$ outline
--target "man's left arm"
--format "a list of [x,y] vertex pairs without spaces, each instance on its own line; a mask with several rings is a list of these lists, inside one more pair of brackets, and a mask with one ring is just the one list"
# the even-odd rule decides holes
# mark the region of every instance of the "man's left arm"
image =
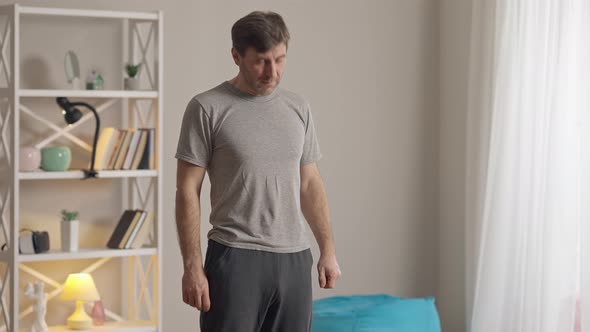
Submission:
[[329,219],[329,211],[328,204],[323,182],[318,169],[317,164],[315,162],[302,165],[300,169],[301,183],[301,188],[300,195],[302,211],[315,237],[320,249],[320,257],[317,266],[318,270],[319,282],[321,288],[334,288],[336,281],[341,277],[341,272],[336,257],[334,241],[331,226]]

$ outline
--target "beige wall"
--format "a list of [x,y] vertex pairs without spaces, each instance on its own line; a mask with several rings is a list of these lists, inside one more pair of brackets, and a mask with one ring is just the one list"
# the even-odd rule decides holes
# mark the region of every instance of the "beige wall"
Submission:
[[465,126],[467,114],[467,100],[471,6],[472,0],[443,0],[440,4],[440,58],[439,62],[440,74],[440,138],[439,147],[440,151],[439,178],[440,183],[439,194],[439,268],[438,301],[444,331],[460,332],[465,330],[465,238],[464,225],[465,149]]
[[[164,326],[166,331],[184,330],[197,325],[198,319],[194,310],[182,304],[180,295],[181,265],[174,224],[175,162],[173,157],[181,118],[187,101],[197,92],[205,90],[234,75],[237,71],[230,58],[230,26],[238,18],[254,9],[270,9],[282,13],[293,34],[283,86],[307,96],[312,105],[324,158],[319,165],[327,187],[339,258],[344,275],[335,291],[314,289],[315,297],[359,293],[387,293],[403,296],[435,295],[437,286],[447,286],[446,279],[438,284],[438,249],[444,262],[460,248],[439,246],[438,205],[438,177],[446,174],[443,169],[439,174],[438,159],[439,137],[444,141],[449,129],[443,125],[439,136],[438,86],[439,82],[438,33],[439,8],[436,1],[423,0],[339,1],[188,1],[115,1],[85,2],[60,0],[51,2],[52,6],[105,9],[143,10],[162,9],[165,14],[165,47],[164,226]],[[205,224],[209,213],[208,184],[205,184],[203,220]],[[453,306],[452,294],[442,290],[440,304]],[[454,266],[444,267],[443,279],[452,277]],[[456,309],[444,309],[440,311],[454,320]],[[48,5],[43,1],[22,1],[23,4]],[[451,235],[439,237],[445,241],[451,239]],[[441,162],[447,160],[443,153]]]

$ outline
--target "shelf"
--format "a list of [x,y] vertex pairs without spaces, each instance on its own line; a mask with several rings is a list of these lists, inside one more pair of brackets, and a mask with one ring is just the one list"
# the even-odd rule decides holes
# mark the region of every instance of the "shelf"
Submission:
[[51,261],[64,260],[87,259],[95,258],[114,257],[146,256],[157,255],[157,248],[141,248],[139,249],[80,249],[76,252],[65,252],[54,250],[48,252],[37,254],[19,254],[18,258],[19,262],[30,262]]
[[[157,331],[157,327],[153,322],[145,321],[124,321],[122,322],[107,322],[102,326],[94,326],[89,329],[83,331],[88,332],[97,332],[101,331],[122,332],[153,332]],[[60,332],[64,331],[73,332],[65,326],[50,326],[48,332]],[[30,330],[26,328],[20,328],[19,330],[22,332],[29,332]]]
[[68,90],[46,89],[19,89],[18,94],[22,97],[57,97],[88,98],[128,98],[151,99],[158,98],[158,91],[147,90],[143,91],[112,90]]
[[137,20],[158,20],[158,13],[141,12],[121,11],[93,10],[72,9],[58,8],[30,7],[24,6],[18,6],[18,11],[22,14],[48,15],[55,16],[83,17],[106,18],[134,19]]
[[[30,332],[36,304],[24,295],[23,288],[27,281],[44,281],[51,300],[64,282],[65,273],[71,270],[92,273],[106,281],[114,281],[124,290],[128,288],[134,291],[117,292],[118,287],[107,289],[105,297],[114,299],[109,317],[116,317],[101,326],[93,326],[86,332],[162,332],[163,259],[161,247],[163,242],[163,221],[162,151],[163,145],[161,141],[164,121],[164,16],[162,10],[140,11],[130,7],[128,11],[117,11],[109,9],[55,8],[48,1],[46,6],[38,7],[16,4],[0,6],[7,19],[7,27],[0,38],[3,44],[10,46],[10,59],[4,63],[5,81],[14,82],[13,86],[0,87],[0,95],[6,102],[0,111],[8,110],[9,120],[0,129],[0,133],[9,131],[11,135],[0,135],[0,143],[14,148],[6,149],[4,154],[12,163],[13,174],[7,174],[8,186],[0,191],[0,205],[10,217],[10,228],[3,231],[8,249],[0,252],[0,261],[7,272],[0,280],[4,297],[10,294],[10,301],[0,301],[0,332]],[[55,97],[68,97],[72,102],[81,101],[96,105],[98,113],[112,109],[113,119],[123,127],[138,128],[154,128],[158,134],[153,137],[153,155],[158,161],[151,169],[119,170],[97,170],[97,182],[85,177],[87,162],[80,163],[62,172],[45,171],[39,168],[32,172],[19,172],[19,146],[38,141],[38,147],[43,147],[63,138],[91,152],[91,147],[57,119],[58,114],[48,113],[49,118],[32,110],[45,106],[55,108]],[[107,213],[112,217],[103,224],[98,221],[92,223],[104,231],[115,230],[118,216],[122,210],[140,208],[151,211],[153,215],[150,226],[150,241],[145,242],[146,247],[135,249],[109,249],[103,241],[82,240],[80,249],[74,252],[62,251],[58,243],[53,250],[38,254],[20,254],[18,250],[20,230],[24,221],[33,214],[30,227],[42,227],[44,214],[52,214],[53,205],[36,206],[43,201],[43,196],[31,195],[39,189],[51,190],[57,185],[63,187],[67,194],[101,195],[109,200],[92,208],[92,212]],[[122,48],[116,63],[141,62],[146,85],[140,86],[146,90],[124,90],[123,72],[112,80],[107,90],[86,90],[83,77],[81,89],[72,89],[71,85],[34,85],[20,84],[19,80],[28,80],[18,71],[26,65],[28,46],[38,51],[28,31],[32,28],[49,28],[56,22],[76,39],[73,48],[100,56],[109,53],[111,47]],[[87,22],[106,24],[122,34],[100,49],[83,38]],[[70,332],[65,322],[70,312],[56,312],[48,332]],[[51,62],[44,50],[38,50],[42,59]],[[120,270],[128,271],[122,281]],[[40,131],[41,124],[49,126]]]
[[[84,179],[84,174],[82,170],[72,170],[63,172],[45,171],[19,172],[19,180],[36,180],[59,179]],[[110,170],[98,171],[97,178],[123,178],[146,177],[154,177],[158,176],[158,170]]]

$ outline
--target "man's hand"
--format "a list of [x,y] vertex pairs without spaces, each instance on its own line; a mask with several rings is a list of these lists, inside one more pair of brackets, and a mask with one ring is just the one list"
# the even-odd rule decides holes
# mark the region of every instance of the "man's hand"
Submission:
[[328,256],[321,255],[317,265],[319,278],[319,284],[321,288],[331,289],[335,287],[335,283],[341,276],[341,272],[335,255],[326,255]]
[[200,311],[208,312],[211,305],[209,295],[209,290],[208,281],[203,268],[199,266],[198,268],[185,268],[182,280],[183,301],[187,304],[196,308]]

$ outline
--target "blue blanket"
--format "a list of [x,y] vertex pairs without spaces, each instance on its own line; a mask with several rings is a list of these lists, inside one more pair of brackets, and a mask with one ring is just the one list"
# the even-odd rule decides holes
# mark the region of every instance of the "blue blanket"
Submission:
[[405,299],[382,294],[377,295],[360,295],[325,298],[314,301],[313,308],[312,332],[441,332],[439,317],[432,297]]

